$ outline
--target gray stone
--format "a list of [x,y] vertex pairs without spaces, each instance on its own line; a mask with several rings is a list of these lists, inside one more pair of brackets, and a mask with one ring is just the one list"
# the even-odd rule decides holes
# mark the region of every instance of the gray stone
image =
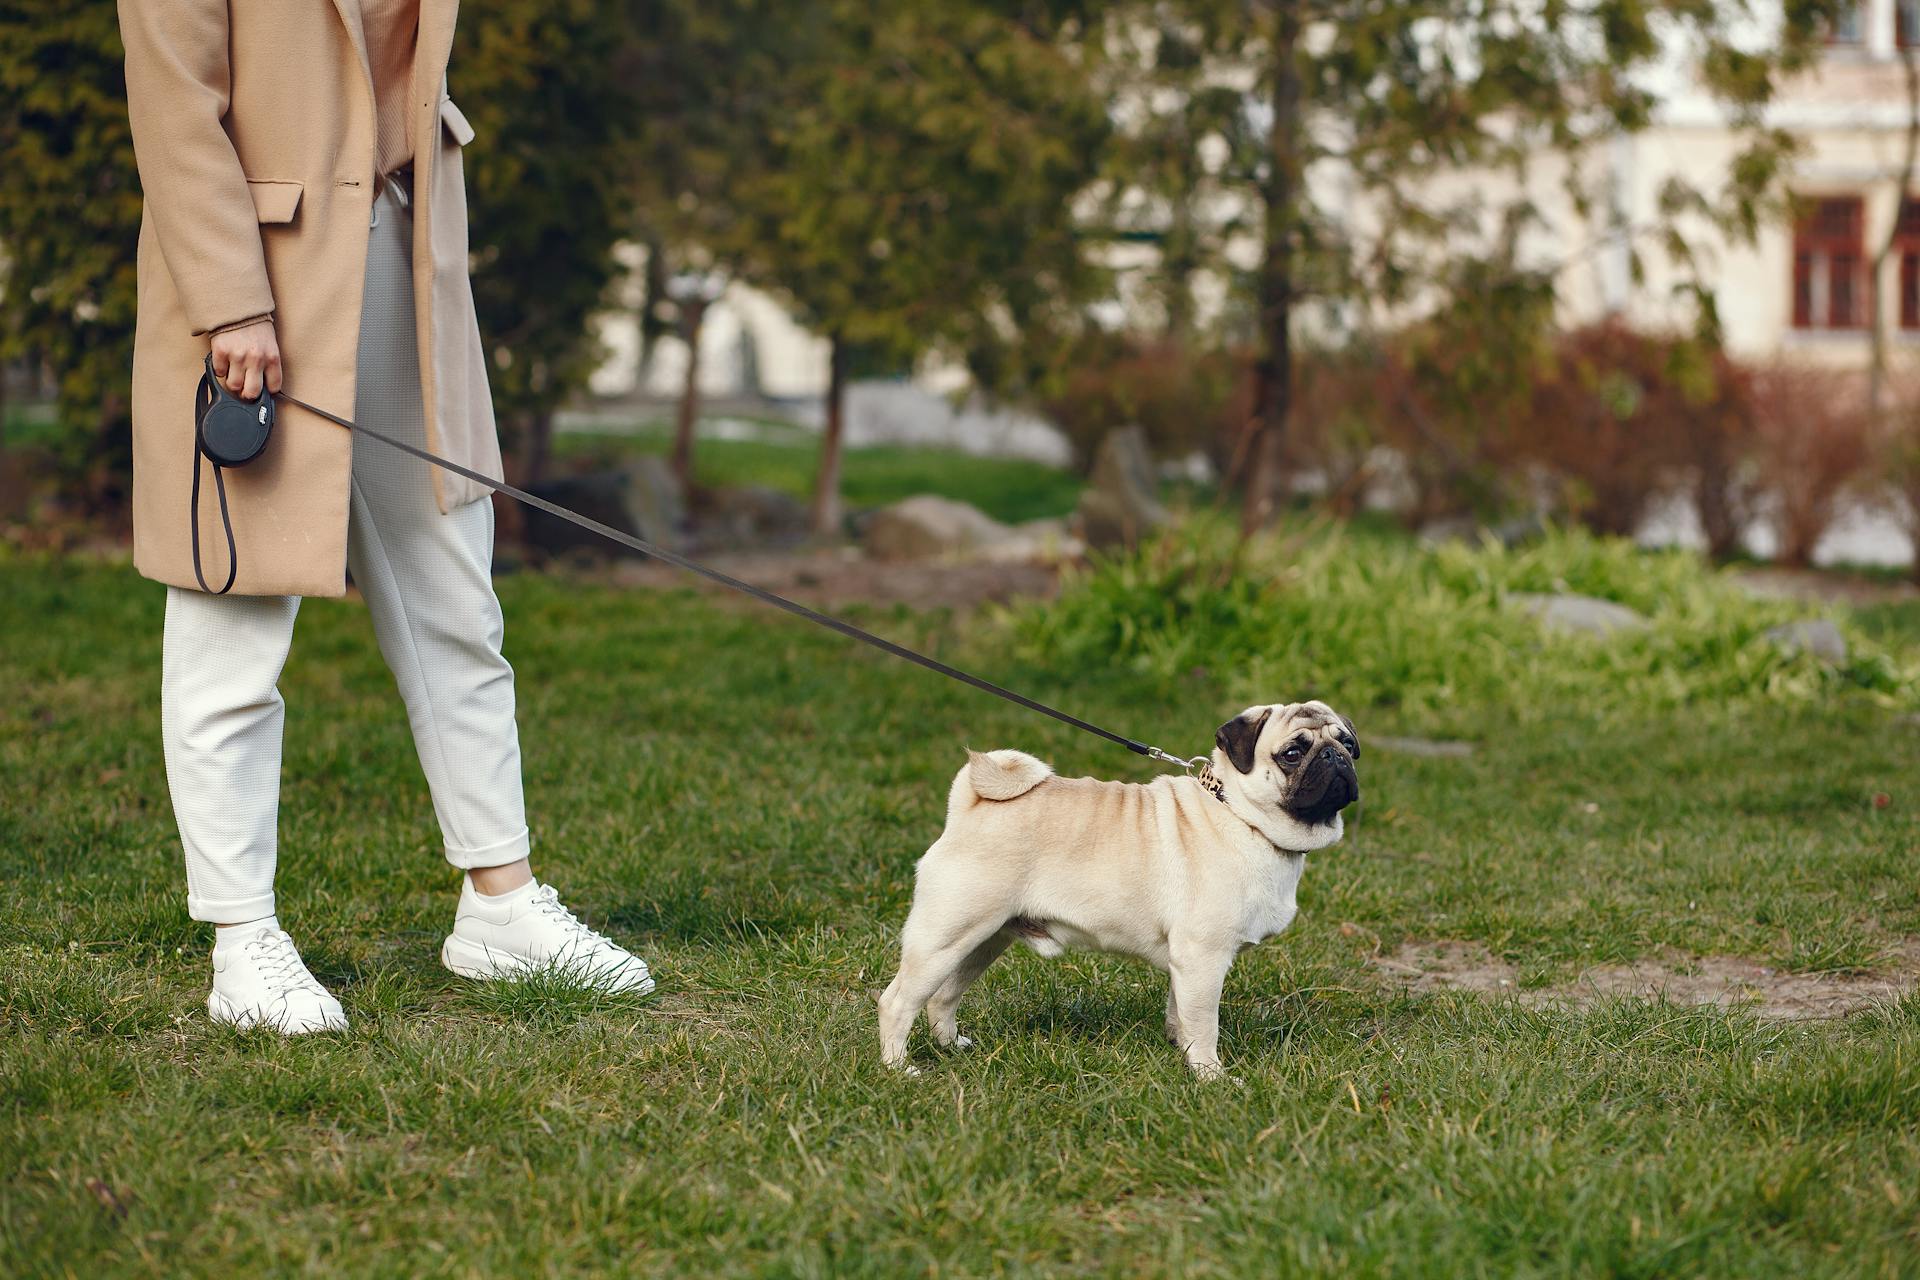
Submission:
[[1076,515],[1080,533],[1088,545],[1096,547],[1131,546],[1169,522],[1170,517],[1158,499],[1158,475],[1143,429],[1135,425],[1109,432],[1099,446],[1090,488],[1083,493]]
[[1784,653],[1791,654],[1806,652],[1831,665],[1844,665],[1849,660],[1849,649],[1845,639],[1834,622],[1825,618],[1797,621],[1774,627],[1765,632],[1765,637]]
[[1477,543],[1481,530],[1479,522],[1467,516],[1443,516],[1428,521],[1417,530],[1417,540],[1423,547],[1434,547],[1449,543]]
[[747,549],[794,546],[806,540],[811,532],[807,503],[785,492],[761,486],[740,486],[704,491],[701,496],[697,522],[703,549]]
[[1546,525],[1542,517],[1536,513],[1518,516],[1488,525],[1466,516],[1439,517],[1428,522],[1419,529],[1417,537],[1422,545],[1430,547],[1455,542],[1476,546],[1489,539],[1509,549],[1537,542],[1545,533]]
[[935,495],[916,495],[876,511],[865,525],[865,545],[869,555],[882,560],[907,560],[966,554],[1011,540],[1015,531],[968,504]]
[[1006,538],[986,545],[979,550],[977,558],[996,563],[1056,563],[1078,559],[1085,555],[1085,543],[1072,533],[1065,519],[1036,519],[1011,527]]
[[1364,737],[1362,749],[1375,748],[1388,752],[1427,758],[1444,758],[1455,759],[1472,757],[1475,749],[1473,744],[1461,741],[1433,740],[1410,737],[1398,737],[1374,734]]
[[1644,617],[1629,607],[1607,600],[1576,594],[1541,594],[1515,593],[1508,597],[1513,604],[1536,618],[1546,630],[1566,634],[1581,634],[1604,636],[1619,632],[1640,630],[1649,624]]
[[[665,460],[645,455],[619,469],[554,479],[531,487],[530,492],[621,531],[673,550],[680,547],[686,518],[677,483]],[[523,514],[525,543],[547,556],[635,555],[640,554],[537,509],[528,507]]]

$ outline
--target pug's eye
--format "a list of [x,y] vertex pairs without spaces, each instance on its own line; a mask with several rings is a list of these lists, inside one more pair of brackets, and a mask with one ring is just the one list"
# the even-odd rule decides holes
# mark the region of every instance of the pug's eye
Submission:
[[1304,749],[1300,743],[1292,743],[1280,753],[1282,759],[1290,762],[1299,760],[1304,753]]

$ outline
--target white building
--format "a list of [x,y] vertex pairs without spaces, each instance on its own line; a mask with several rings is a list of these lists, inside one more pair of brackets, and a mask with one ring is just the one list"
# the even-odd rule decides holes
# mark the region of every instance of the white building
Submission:
[[[1766,114],[1766,123],[1793,134],[1800,145],[1786,181],[1799,215],[1770,217],[1752,244],[1729,242],[1694,225],[1688,229],[1704,248],[1702,277],[1713,292],[1730,349],[1747,356],[1791,355],[1863,367],[1868,359],[1873,308],[1879,307],[1898,360],[1920,351],[1920,191],[1899,189],[1911,119],[1903,61],[1920,57],[1920,0],[1861,0],[1811,71],[1786,85]],[[1613,140],[1594,161],[1604,166],[1616,218],[1635,231],[1659,223],[1661,192],[1672,177],[1710,188],[1721,180],[1742,144],[1721,106],[1700,88],[1691,67],[1676,58],[1660,71],[1660,105],[1651,128]],[[1690,323],[1693,306],[1675,290],[1686,274],[1649,236],[1636,239],[1645,275],[1633,280],[1624,239],[1604,226],[1583,223],[1563,202],[1557,220],[1561,248],[1590,243],[1600,247],[1561,279],[1563,304],[1576,320],[1610,313],[1648,327]],[[1892,232],[1897,240],[1879,282],[1869,279],[1871,262]]]
[[[1884,315],[1895,365],[1920,363],[1920,191],[1898,191],[1910,118],[1903,60],[1920,56],[1920,0],[1860,0],[1812,71],[1784,87],[1766,118],[1802,143],[1787,183],[1804,217],[1771,216],[1753,243],[1731,243],[1698,221],[1681,224],[1694,245],[1701,277],[1713,294],[1730,348],[1746,356],[1792,355],[1864,368],[1869,356],[1872,307]],[[1579,162],[1581,186],[1605,195],[1583,216],[1564,193],[1568,160],[1541,155],[1524,192],[1542,215],[1521,245],[1532,264],[1557,264],[1563,320],[1578,322],[1613,315],[1645,327],[1683,327],[1692,324],[1695,305],[1680,289],[1690,272],[1666,253],[1657,234],[1663,191],[1674,177],[1709,191],[1718,186],[1743,142],[1723,106],[1701,88],[1686,49],[1674,48],[1647,81],[1660,103],[1650,127],[1591,149]],[[707,397],[759,396],[807,409],[826,387],[827,345],[765,293],[732,284],[708,312],[702,336],[701,386]],[[682,386],[687,351],[676,337],[663,338],[644,369],[639,358],[636,282],[625,306],[602,317],[598,331],[611,356],[592,382],[597,394],[671,399]],[[1145,272],[1155,261],[1150,242],[1114,246],[1109,261],[1120,273],[1118,297],[1104,310],[1107,322],[1155,324],[1150,304],[1127,272]],[[1431,195],[1441,201],[1468,189],[1490,210],[1522,191],[1509,176],[1463,173],[1436,183]],[[1193,282],[1196,315],[1203,323],[1225,304],[1224,282],[1204,275]],[[931,400],[965,385],[960,371],[933,365],[913,381]],[[1340,175],[1327,167],[1308,176],[1317,203],[1343,210]],[[1880,281],[1869,281],[1869,263],[1898,222],[1898,240]],[[1259,246],[1251,238],[1228,249],[1242,270],[1256,266]],[[1359,202],[1347,202],[1343,213],[1359,226],[1369,215]],[[1145,228],[1155,217],[1143,206],[1138,219]],[[1639,275],[1631,267],[1630,248],[1639,255]],[[1763,13],[1753,38],[1765,40]]]

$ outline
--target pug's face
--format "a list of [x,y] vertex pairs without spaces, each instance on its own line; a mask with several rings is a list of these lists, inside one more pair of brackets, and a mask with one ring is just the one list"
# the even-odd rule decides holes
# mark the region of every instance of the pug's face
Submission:
[[1215,771],[1225,785],[1264,814],[1280,814],[1304,827],[1315,828],[1337,823],[1341,811],[1360,797],[1355,763],[1361,751],[1351,722],[1320,701],[1251,707],[1220,727],[1216,734]]

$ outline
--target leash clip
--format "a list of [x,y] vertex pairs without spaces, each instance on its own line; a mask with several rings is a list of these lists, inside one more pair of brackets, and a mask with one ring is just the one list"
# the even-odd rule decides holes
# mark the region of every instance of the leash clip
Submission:
[[1178,767],[1189,776],[1199,776],[1199,771],[1206,768],[1211,760],[1206,756],[1197,756],[1189,758],[1180,758],[1157,747],[1149,746],[1146,754],[1152,759]]

